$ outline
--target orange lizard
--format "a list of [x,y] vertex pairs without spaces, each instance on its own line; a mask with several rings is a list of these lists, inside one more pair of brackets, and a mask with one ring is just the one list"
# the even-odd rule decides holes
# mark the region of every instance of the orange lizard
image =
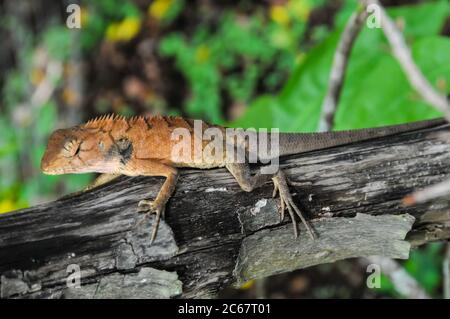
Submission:
[[[178,176],[178,168],[186,167],[204,169],[219,167],[226,167],[244,191],[249,192],[271,180],[274,184],[274,196],[279,193],[281,203],[280,220],[284,220],[284,212],[287,208],[293,224],[295,237],[297,237],[295,214],[303,221],[312,239],[315,233],[293,201],[288,185],[289,181],[281,169],[269,174],[258,172],[252,174],[248,162],[237,163],[229,160],[225,150],[222,157],[206,158],[196,160],[172,153],[173,148],[179,141],[173,138],[172,134],[176,128],[183,128],[190,133],[190,146],[195,152],[195,143],[200,141],[202,151],[209,142],[198,136],[194,128],[194,121],[180,117],[166,117],[160,116],[127,118],[115,115],[108,115],[91,120],[84,124],[70,128],[57,130],[50,136],[47,148],[41,162],[41,169],[46,174],[87,173],[102,173],[88,189],[101,185],[120,175],[137,176],[162,176],[166,178],[155,200],[143,199],[138,204],[138,210],[157,214],[152,233],[151,243],[155,238],[160,218],[164,216],[165,206],[174,191]],[[370,129],[319,133],[279,133],[278,138],[280,156],[301,153],[412,130],[443,124],[442,119]],[[201,122],[202,130],[213,127],[224,133],[225,128]],[[235,147],[248,150],[248,144],[239,144]]]

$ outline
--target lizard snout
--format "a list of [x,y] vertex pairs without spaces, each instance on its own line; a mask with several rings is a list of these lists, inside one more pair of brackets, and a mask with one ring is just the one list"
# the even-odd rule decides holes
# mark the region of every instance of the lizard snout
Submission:
[[51,167],[53,166],[51,164],[54,160],[52,154],[50,154],[49,150],[46,150],[41,160],[41,164],[40,166],[41,170],[44,174],[51,175],[57,174],[56,169]]
[[46,154],[44,154],[43,158],[42,158],[40,167],[42,172],[45,174],[51,174],[51,171],[47,160],[46,159]]

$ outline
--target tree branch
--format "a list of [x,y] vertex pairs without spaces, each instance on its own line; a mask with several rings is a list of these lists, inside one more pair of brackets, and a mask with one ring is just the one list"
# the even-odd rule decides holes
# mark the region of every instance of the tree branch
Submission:
[[336,49],[334,56],[328,84],[328,90],[321,108],[322,111],[319,123],[319,131],[331,131],[333,127],[335,115],[345,77],[348,61],[353,45],[367,17],[367,10],[362,10],[359,12],[354,12],[347,23],[342,33],[340,41]]
[[[225,169],[183,171],[176,192],[169,202],[165,220],[161,224],[156,241],[150,246],[152,218],[137,226],[143,217],[135,211],[139,200],[156,194],[163,180],[159,178],[124,177],[91,191],[27,209],[0,215],[0,292],[2,297],[50,298],[71,297],[101,298],[122,297],[213,297],[222,288],[229,285],[239,285],[246,280],[351,257],[382,255],[394,258],[408,258],[409,247],[432,241],[450,238],[450,217],[449,204],[445,199],[408,208],[401,205],[401,198],[412,189],[438,182],[450,175],[450,141],[438,138],[439,133],[450,131],[450,125],[409,133],[288,157],[282,162],[282,167],[297,185],[295,201],[309,216],[320,238],[311,241],[300,224],[300,238],[294,240],[289,219],[278,225],[278,201],[272,199],[272,185],[267,185],[250,193],[243,192]],[[81,288],[68,288],[68,266],[76,264],[81,270]]]

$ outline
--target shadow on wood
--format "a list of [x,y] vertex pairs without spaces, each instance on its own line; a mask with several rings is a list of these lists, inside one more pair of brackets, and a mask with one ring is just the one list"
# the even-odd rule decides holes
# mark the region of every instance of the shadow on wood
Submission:
[[[158,178],[124,177],[91,191],[27,209],[0,215],[0,297],[45,298],[127,298],[214,297],[220,289],[228,285],[239,285],[247,280],[346,258],[382,255],[394,258],[408,258],[410,246],[450,238],[450,215],[448,202],[444,199],[413,207],[401,207],[400,199],[415,188],[421,188],[449,177],[450,165],[450,126],[434,128],[288,157],[280,163],[291,179],[297,183],[295,201],[308,214],[319,237],[315,242],[310,239],[301,224],[299,238],[294,239],[289,218],[278,224],[277,201],[271,198],[272,184],[267,185],[250,193],[243,192],[226,169],[204,171],[192,170],[183,171],[175,193],[168,205],[166,219],[161,224],[156,241],[149,245],[153,217],[139,223],[144,217],[135,210],[139,200],[156,194],[163,180]],[[72,270],[81,270],[81,288],[74,288],[79,277]]]

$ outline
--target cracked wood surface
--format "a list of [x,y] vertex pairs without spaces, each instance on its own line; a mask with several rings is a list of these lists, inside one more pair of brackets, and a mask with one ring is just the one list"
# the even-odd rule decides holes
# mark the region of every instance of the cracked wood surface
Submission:
[[[136,212],[136,203],[150,192],[154,196],[163,182],[163,178],[123,177],[97,189],[27,209],[0,215],[0,297],[51,298],[125,298],[214,297],[222,287],[240,284],[246,280],[352,257],[382,255],[394,258],[408,258],[409,247],[436,240],[448,240],[450,236],[450,214],[448,200],[442,199],[414,207],[401,207],[400,199],[414,188],[421,188],[449,177],[450,159],[450,126],[444,126],[288,157],[280,165],[297,185],[293,188],[295,201],[310,217],[319,237],[315,242],[310,241],[302,225],[299,239],[294,239],[289,219],[278,225],[277,201],[271,198],[272,184],[267,185],[250,193],[243,192],[226,169],[183,171],[174,195],[169,202],[165,220],[161,224],[155,244],[149,245],[153,217],[141,222],[143,215]],[[75,264],[81,268],[81,288],[67,288],[68,267]]]

